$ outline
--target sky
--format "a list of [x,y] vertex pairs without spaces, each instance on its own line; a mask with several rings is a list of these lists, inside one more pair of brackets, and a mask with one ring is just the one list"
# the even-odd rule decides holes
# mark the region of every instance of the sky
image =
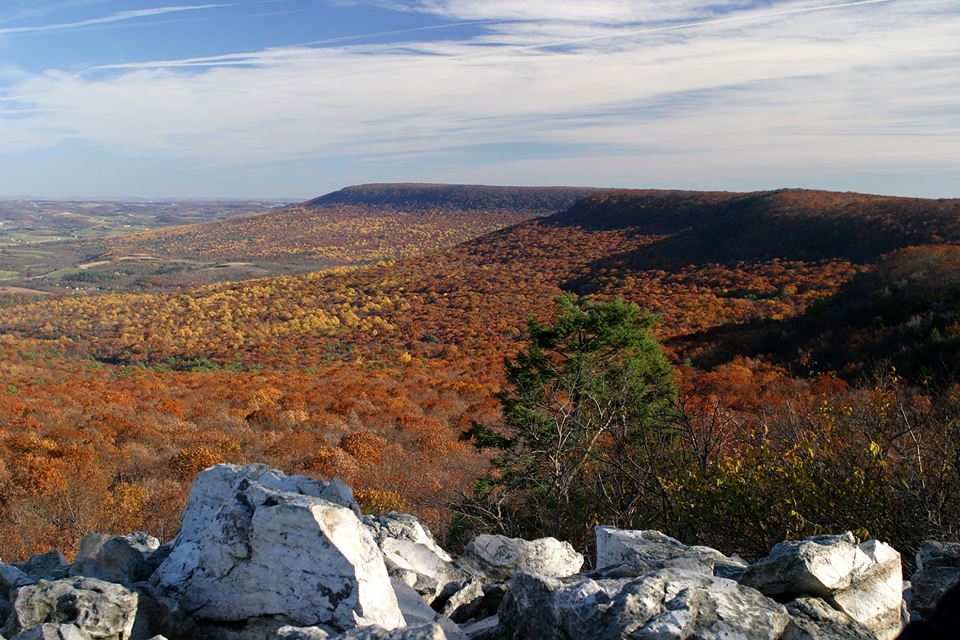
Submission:
[[305,199],[353,184],[372,182],[428,182],[743,190],[798,187],[929,197],[960,197],[960,0],[187,0],[0,0],[0,197],[219,197]]

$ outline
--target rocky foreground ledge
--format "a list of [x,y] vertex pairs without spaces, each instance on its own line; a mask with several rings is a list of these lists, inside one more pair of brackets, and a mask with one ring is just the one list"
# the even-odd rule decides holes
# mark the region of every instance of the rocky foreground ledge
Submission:
[[349,488],[336,479],[328,483],[284,474],[261,465],[220,465],[204,471],[194,483],[177,537],[166,545],[145,534],[87,536],[72,566],[56,550],[19,565],[0,564],[0,615],[6,620],[2,633],[13,640],[181,640],[382,640],[657,639],[716,638],[885,640],[896,637],[910,616],[930,616],[942,594],[960,580],[960,545],[926,543],[921,551],[911,588],[902,579],[900,553],[880,541],[857,542],[851,533],[781,543],[754,565],[707,547],[690,547],[658,532],[598,527],[596,568],[581,573],[585,559],[569,545],[551,538],[529,541],[481,534],[455,559],[437,545],[428,530],[411,515],[362,516]]

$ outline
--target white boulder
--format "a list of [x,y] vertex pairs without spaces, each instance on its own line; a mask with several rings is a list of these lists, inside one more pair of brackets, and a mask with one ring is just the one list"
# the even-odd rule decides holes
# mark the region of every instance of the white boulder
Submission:
[[520,571],[556,578],[569,576],[578,573],[583,565],[584,559],[582,555],[576,552],[570,544],[550,537],[530,541],[498,535],[483,534],[470,541],[458,562],[461,566],[481,574],[492,581],[506,581]]
[[829,602],[872,631],[879,640],[891,640],[897,637],[902,627],[901,613],[903,585],[901,555],[889,545],[872,539],[857,546],[850,587],[834,593]]
[[808,595],[826,597],[847,588],[851,585],[857,550],[856,540],[851,532],[842,535],[820,536],[801,540],[781,542],[775,546],[769,555],[748,567],[740,580],[741,584],[754,588],[768,596],[786,598]]
[[746,568],[748,564],[738,557],[728,557],[712,548],[699,546],[690,547],[669,536],[654,530],[628,530],[607,526],[597,526],[595,530],[597,554],[596,569],[602,569],[619,565],[630,565],[651,570],[659,568],[671,567],[698,571],[697,565],[702,565],[705,571],[725,578],[738,579]]
[[364,525],[370,530],[382,553],[389,573],[392,577],[402,580],[417,590],[416,591],[429,600],[438,595],[445,585],[459,578],[459,574],[449,554],[436,544],[429,530],[412,515],[392,512],[384,516],[368,516],[364,518]]
[[252,619],[274,617],[299,626],[327,625],[343,630],[366,625],[378,625],[392,629],[405,624],[380,553],[370,534],[357,517],[349,490],[338,481],[328,484],[304,478],[289,477],[258,464],[245,467],[219,465],[202,472],[193,485],[183,521],[171,551],[152,577],[152,582],[181,603],[182,607],[199,622],[241,623]]
[[781,640],[876,640],[876,636],[872,631],[843,612],[836,610],[820,598],[804,597],[789,602],[786,606],[791,618],[790,622]]

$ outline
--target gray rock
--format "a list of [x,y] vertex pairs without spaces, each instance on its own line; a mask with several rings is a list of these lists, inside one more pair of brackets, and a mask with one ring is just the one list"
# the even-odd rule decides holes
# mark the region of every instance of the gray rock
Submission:
[[508,588],[503,583],[485,584],[482,579],[475,577],[468,580],[457,588],[437,599],[432,606],[441,610],[443,614],[458,624],[483,619],[495,615]]
[[128,585],[147,580],[156,568],[150,561],[150,557],[160,546],[160,540],[141,532],[120,536],[112,536],[101,534],[91,534],[82,539],[78,555],[70,570],[70,574],[97,578],[107,581]]
[[499,612],[499,637],[505,640],[536,638],[543,640],[618,640],[622,638],[661,640],[696,638],[749,638],[758,640],[779,638],[789,621],[789,616],[784,606],[755,591],[730,580],[700,573],[664,567],[640,578],[608,579],[597,580],[579,577],[556,579],[525,573],[515,575]]
[[776,545],[769,555],[748,567],[740,580],[741,584],[754,588],[768,596],[778,598],[789,598],[807,595],[827,597],[850,586],[852,581],[854,562],[857,556],[856,538],[849,532],[842,535],[812,537],[804,540],[782,542]]
[[876,636],[866,627],[862,625],[848,615],[835,609],[819,598],[803,597],[792,601],[785,606],[792,617],[781,640],[876,640]]
[[390,630],[376,626],[356,628],[340,635],[333,637],[329,640],[449,640],[442,628],[436,624],[427,624],[425,625],[411,626]]
[[196,636],[196,625],[194,621],[181,606],[179,602],[166,596],[158,589],[147,583],[136,584],[134,588],[138,595],[138,607],[131,640],[142,640],[151,638],[157,635],[169,636],[177,639],[192,638]]
[[390,576],[401,580],[416,589],[424,598],[431,600],[438,595],[448,583],[461,579],[460,573],[453,564],[452,558],[436,544],[428,528],[421,524],[413,515],[392,512],[385,516],[365,516],[364,525],[370,530],[382,553]]
[[[288,618],[281,616],[266,616],[249,619],[240,623],[198,623],[190,635],[175,637],[175,640],[276,640],[279,629],[289,626],[295,626]],[[332,635],[336,635],[332,629],[326,628]]]
[[53,550],[46,553],[34,555],[27,562],[16,565],[21,570],[35,580],[43,579],[46,580],[56,580],[67,577],[70,565],[62,552],[58,550]]
[[35,585],[24,586],[17,590],[13,601],[11,614],[4,629],[5,634],[10,636],[46,623],[68,623],[74,625],[95,640],[126,640],[130,638],[137,610],[138,598],[137,594],[120,585],[109,583],[94,579],[76,577],[49,582],[42,580]]
[[37,581],[32,578],[16,566],[7,564],[0,563],[0,596],[5,596],[9,597],[14,590],[22,586],[33,584]]
[[287,625],[279,629],[276,636],[277,640],[328,640],[330,636],[329,632],[317,627],[296,627]]
[[193,485],[181,526],[170,553],[150,580],[200,622],[233,625],[264,617],[279,617],[286,620],[269,630],[273,635],[282,625],[305,626],[328,625],[342,630],[372,624],[394,629],[404,624],[380,551],[350,504],[336,504],[321,495],[343,500],[349,490],[340,483],[323,483],[305,478],[289,477],[261,465],[247,466],[219,465],[202,472]]
[[81,631],[79,627],[71,624],[64,624],[46,623],[21,632],[14,636],[12,640],[91,640],[91,636]]
[[483,534],[470,541],[458,562],[461,566],[485,576],[490,581],[507,581],[516,573],[521,571],[551,577],[566,577],[577,573],[583,565],[583,556],[575,551],[570,544],[551,537],[530,541],[498,535]]
[[467,625],[461,626],[461,631],[471,640],[492,640],[497,637],[499,625],[499,617],[495,615],[484,619],[473,622]]
[[458,623],[464,622],[477,618],[483,598],[483,581],[479,578],[472,578],[460,584],[452,583],[433,603],[433,608],[438,608],[448,617]]
[[392,582],[399,606],[407,626],[419,626],[434,623],[441,627],[449,640],[468,640],[456,623],[446,616],[437,612],[423,601],[417,591],[407,584],[394,580]]
[[727,556],[712,548],[701,546],[690,547],[658,531],[652,530],[628,530],[607,526],[597,526],[595,530],[597,553],[597,571],[620,566],[620,571],[631,571],[626,567],[633,567],[634,575],[640,575],[656,569],[671,567],[702,572],[696,565],[703,565],[706,572],[725,578],[738,579],[746,569],[747,563],[740,558]]
[[941,598],[948,590],[960,582],[960,544],[932,541],[925,541],[916,555],[917,570],[911,577],[910,609],[925,618],[929,618],[934,613]]

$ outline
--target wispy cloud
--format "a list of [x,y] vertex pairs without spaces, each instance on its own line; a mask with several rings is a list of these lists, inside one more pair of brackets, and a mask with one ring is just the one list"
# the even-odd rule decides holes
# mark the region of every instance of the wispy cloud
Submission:
[[30,26],[0,28],[0,35],[10,35],[78,29],[126,21],[142,18],[152,17],[188,11],[205,10],[232,6],[228,4],[203,4],[199,5],[179,6],[169,6],[116,12],[105,16],[70,22]]
[[[794,185],[793,177],[960,168],[960,124],[952,107],[960,103],[956,41],[960,19],[954,0],[868,0],[845,2],[719,0],[708,6],[699,1],[531,0],[424,0],[402,3],[405,9],[428,12],[475,27],[470,35],[422,38],[411,28],[399,44],[376,44],[376,34],[356,34],[356,40],[325,41],[213,56],[112,65],[86,70],[56,70],[15,78],[0,94],[0,145],[4,149],[37,147],[65,140],[82,140],[125,153],[167,157],[199,167],[251,167],[277,160],[333,163],[354,171],[356,180],[382,177],[483,181],[615,184],[740,185],[747,181]],[[528,152],[511,156],[509,150],[527,146]],[[490,148],[504,149],[503,156],[491,157]]]

